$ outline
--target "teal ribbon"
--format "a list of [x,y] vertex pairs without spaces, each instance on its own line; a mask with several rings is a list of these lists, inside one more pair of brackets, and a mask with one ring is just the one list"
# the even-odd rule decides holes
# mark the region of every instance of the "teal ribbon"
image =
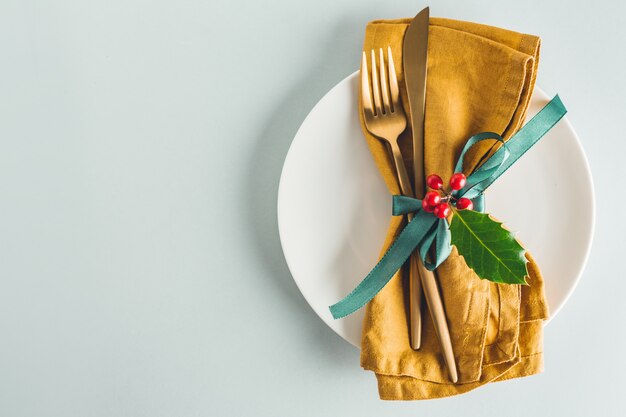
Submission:
[[[392,214],[396,216],[414,213],[414,217],[403,229],[381,259],[356,288],[342,300],[329,307],[334,319],[341,318],[353,313],[369,302],[389,281],[417,248],[426,268],[434,271],[451,253],[451,238],[448,224],[445,219],[440,219],[422,209],[421,200],[406,196],[394,195],[392,202]],[[502,144],[495,152],[487,152],[478,167],[467,178],[466,187],[453,193],[454,198],[464,197],[473,200],[475,210],[484,211],[484,191],[534,145],[568,112],[557,94],[551,101],[506,142],[499,134],[491,132],[483,132],[469,138],[463,148],[455,166],[455,172],[462,172],[466,153],[473,145],[486,140],[495,140]],[[434,257],[432,262],[426,257],[429,253]]]

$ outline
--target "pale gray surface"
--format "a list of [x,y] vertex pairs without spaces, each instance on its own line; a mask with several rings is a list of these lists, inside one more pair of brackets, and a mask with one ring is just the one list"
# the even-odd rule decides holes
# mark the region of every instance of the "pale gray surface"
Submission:
[[[543,36],[539,83],[549,94],[560,92],[587,152],[595,178],[598,220],[592,256],[577,291],[546,331],[546,372],[540,376],[492,385],[460,397],[419,403],[391,403],[378,400],[374,375],[360,370],[358,351],[326,327],[308,307],[291,278],[280,249],[275,215],[278,178],[288,146],[304,116],[329,88],[357,68],[364,27],[370,19],[412,16],[424,2],[355,0],[209,2],[198,0],[174,1],[61,1],[1,0],[0,11],[0,416],[274,416],[553,416],[624,415],[622,380],[626,370],[622,357],[626,281],[621,264],[626,236],[620,214],[626,205],[618,172],[626,147],[623,129],[626,89],[624,3],[615,1],[550,2],[546,1],[431,1],[431,14],[487,23]],[[537,210],[559,210],[558,202],[537,202]]]

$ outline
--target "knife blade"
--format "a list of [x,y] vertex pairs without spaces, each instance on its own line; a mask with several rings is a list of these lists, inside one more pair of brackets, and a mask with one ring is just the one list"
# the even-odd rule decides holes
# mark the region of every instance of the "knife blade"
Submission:
[[410,110],[409,113],[413,137],[413,150],[415,197],[419,199],[423,198],[424,190],[424,171],[423,166],[420,162],[424,160],[424,122],[426,87],[429,16],[429,7],[426,7],[416,15],[406,31],[403,44],[403,67]]
[[[426,7],[416,15],[406,31],[403,43],[403,66],[409,106],[409,116],[411,121],[413,144],[414,189],[416,198],[422,198],[425,190],[424,181],[424,130],[428,48],[429,14],[429,8]],[[424,290],[425,297],[442,350],[451,381],[455,384],[458,380],[458,376],[449,330],[441,297],[435,277],[432,271],[427,271],[420,258],[416,256],[420,273],[421,285]],[[421,304],[421,292],[418,284],[411,280],[410,285],[409,305]],[[415,307],[410,307],[412,311]]]

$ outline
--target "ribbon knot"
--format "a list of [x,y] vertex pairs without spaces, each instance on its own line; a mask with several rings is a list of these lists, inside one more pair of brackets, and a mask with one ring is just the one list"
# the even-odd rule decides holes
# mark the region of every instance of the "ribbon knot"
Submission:
[[[426,269],[435,270],[451,253],[451,237],[447,221],[424,211],[420,200],[408,196],[394,195],[393,199],[392,212],[394,216],[416,213],[403,229],[378,263],[355,289],[342,300],[329,307],[335,320],[348,315],[359,309],[372,299],[389,281],[417,248]],[[497,141],[480,159],[477,167],[468,175],[466,184],[463,188],[452,193],[454,200],[463,197],[473,200],[474,210],[484,212],[484,191],[556,124],[568,112],[557,95],[512,137],[507,142],[497,133],[485,132],[474,135],[467,140],[456,163],[455,172],[463,172],[465,155],[475,144],[487,140]],[[430,262],[429,251],[433,258]],[[496,149],[498,143],[502,144]]]
[[[392,212],[394,216],[409,214],[414,212],[415,216],[411,222],[417,221],[425,227],[421,231],[426,233],[413,236],[414,249],[418,248],[420,257],[423,262],[425,267],[431,271],[437,268],[449,255],[451,251],[451,237],[447,221],[443,219],[436,218],[434,215],[423,210],[422,201],[411,197],[399,195],[394,195],[392,201]],[[435,261],[431,262],[428,258],[429,251],[433,256]]]

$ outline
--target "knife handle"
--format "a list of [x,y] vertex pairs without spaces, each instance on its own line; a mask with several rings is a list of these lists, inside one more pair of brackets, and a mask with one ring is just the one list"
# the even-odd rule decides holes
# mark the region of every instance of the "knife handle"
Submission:
[[418,259],[418,265],[419,269],[425,296],[427,303],[433,322],[435,330],[441,346],[443,355],[449,374],[451,380],[454,384],[458,382],[458,375],[448,326],[444,308],[438,286],[433,272],[425,268],[421,259]]

